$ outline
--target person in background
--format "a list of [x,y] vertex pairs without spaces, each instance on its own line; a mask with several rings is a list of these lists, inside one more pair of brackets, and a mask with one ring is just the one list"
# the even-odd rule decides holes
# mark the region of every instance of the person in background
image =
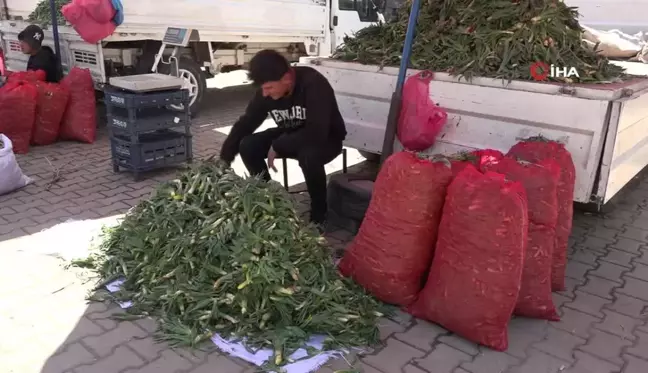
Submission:
[[[258,89],[244,113],[234,125],[221,150],[220,159],[230,164],[239,153],[249,173],[254,176],[260,176],[269,182],[270,178],[268,167],[276,172],[275,163],[276,158],[297,159],[302,170],[311,200],[311,222],[323,230],[327,215],[327,183],[325,165],[333,160],[342,152],[343,142],[347,134],[345,124],[339,110],[333,89],[327,79],[317,71],[309,67],[291,67],[288,61],[280,54],[273,50],[264,50],[257,53],[249,63],[249,78]],[[255,133],[269,115],[275,122],[278,127]]]
[[18,36],[23,54],[30,55],[27,66],[27,70],[33,71],[42,70],[46,73],[46,81],[52,83],[58,83],[62,77],[56,55],[50,47],[46,46],[42,46],[44,35],[43,30],[39,27],[35,25],[28,25]]

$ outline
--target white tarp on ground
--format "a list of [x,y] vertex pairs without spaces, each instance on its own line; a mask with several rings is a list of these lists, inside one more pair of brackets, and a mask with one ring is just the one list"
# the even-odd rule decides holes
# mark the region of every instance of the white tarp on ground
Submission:
[[583,25],[580,26],[584,29],[583,38],[584,42],[592,48],[596,47],[600,54],[607,57],[615,59],[623,59],[636,62],[648,63],[648,34],[641,32],[634,35],[630,35],[617,30],[602,31]]

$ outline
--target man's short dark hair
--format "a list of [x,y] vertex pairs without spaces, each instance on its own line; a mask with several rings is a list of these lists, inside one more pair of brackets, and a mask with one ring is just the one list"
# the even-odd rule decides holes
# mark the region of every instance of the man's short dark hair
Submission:
[[256,85],[261,85],[268,82],[278,81],[290,70],[290,65],[286,58],[276,51],[268,49],[259,52],[252,58],[249,64],[248,78]]

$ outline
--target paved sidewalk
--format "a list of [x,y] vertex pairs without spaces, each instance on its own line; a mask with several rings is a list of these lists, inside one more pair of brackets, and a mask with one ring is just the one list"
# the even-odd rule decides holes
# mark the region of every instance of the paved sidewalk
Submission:
[[[152,336],[156,323],[151,320],[117,323],[110,319],[110,314],[119,310],[113,305],[84,302],[90,284],[83,284],[75,269],[64,269],[56,255],[73,245],[70,236],[55,239],[38,232],[70,219],[108,219],[122,213],[148,195],[157,183],[172,176],[172,172],[161,172],[137,183],[127,174],[113,174],[109,159],[107,136],[103,129],[94,145],[65,143],[34,149],[18,159],[25,172],[36,179],[36,184],[0,199],[0,331],[0,371],[7,373],[239,373],[256,371],[252,366],[212,349],[191,353],[154,343]],[[641,179],[605,217],[576,213],[568,272],[568,291],[554,295],[562,316],[562,322],[553,323],[517,318],[510,324],[510,351],[499,353],[476,346],[434,325],[400,314],[392,320],[384,320],[381,326],[383,345],[368,355],[333,362],[319,372],[324,373],[353,369],[366,373],[648,373],[648,181]],[[198,157],[215,154],[224,138],[222,128],[231,125],[244,108],[249,92],[244,89],[210,93],[209,101],[215,104],[196,121],[194,143]],[[328,238],[339,250],[352,237],[348,232],[337,231]],[[57,167],[65,165],[64,178],[47,190],[54,172],[50,162]]]

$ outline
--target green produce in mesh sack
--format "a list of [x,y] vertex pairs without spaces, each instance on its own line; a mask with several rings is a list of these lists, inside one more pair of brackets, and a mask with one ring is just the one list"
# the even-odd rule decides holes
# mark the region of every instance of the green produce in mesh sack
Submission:
[[117,301],[132,301],[132,306],[120,317],[127,319],[156,315],[161,321],[159,337],[172,345],[195,346],[217,333],[224,338],[245,339],[249,347],[273,347],[275,352],[273,363],[280,366],[286,362],[284,358],[315,334],[328,335],[328,347],[372,345],[380,339],[376,323],[383,314],[383,305],[366,293],[356,284],[338,275],[324,241],[315,230],[301,222],[289,196],[278,184],[264,182],[253,178],[243,179],[221,165],[210,161],[196,165],[177,179],[160,186],[152,197],[132,209],[118,226],[107,230],[97,253],[80,264],[94,266],[105,283],[120,277],[126,278],[121,290],[106,296]]

